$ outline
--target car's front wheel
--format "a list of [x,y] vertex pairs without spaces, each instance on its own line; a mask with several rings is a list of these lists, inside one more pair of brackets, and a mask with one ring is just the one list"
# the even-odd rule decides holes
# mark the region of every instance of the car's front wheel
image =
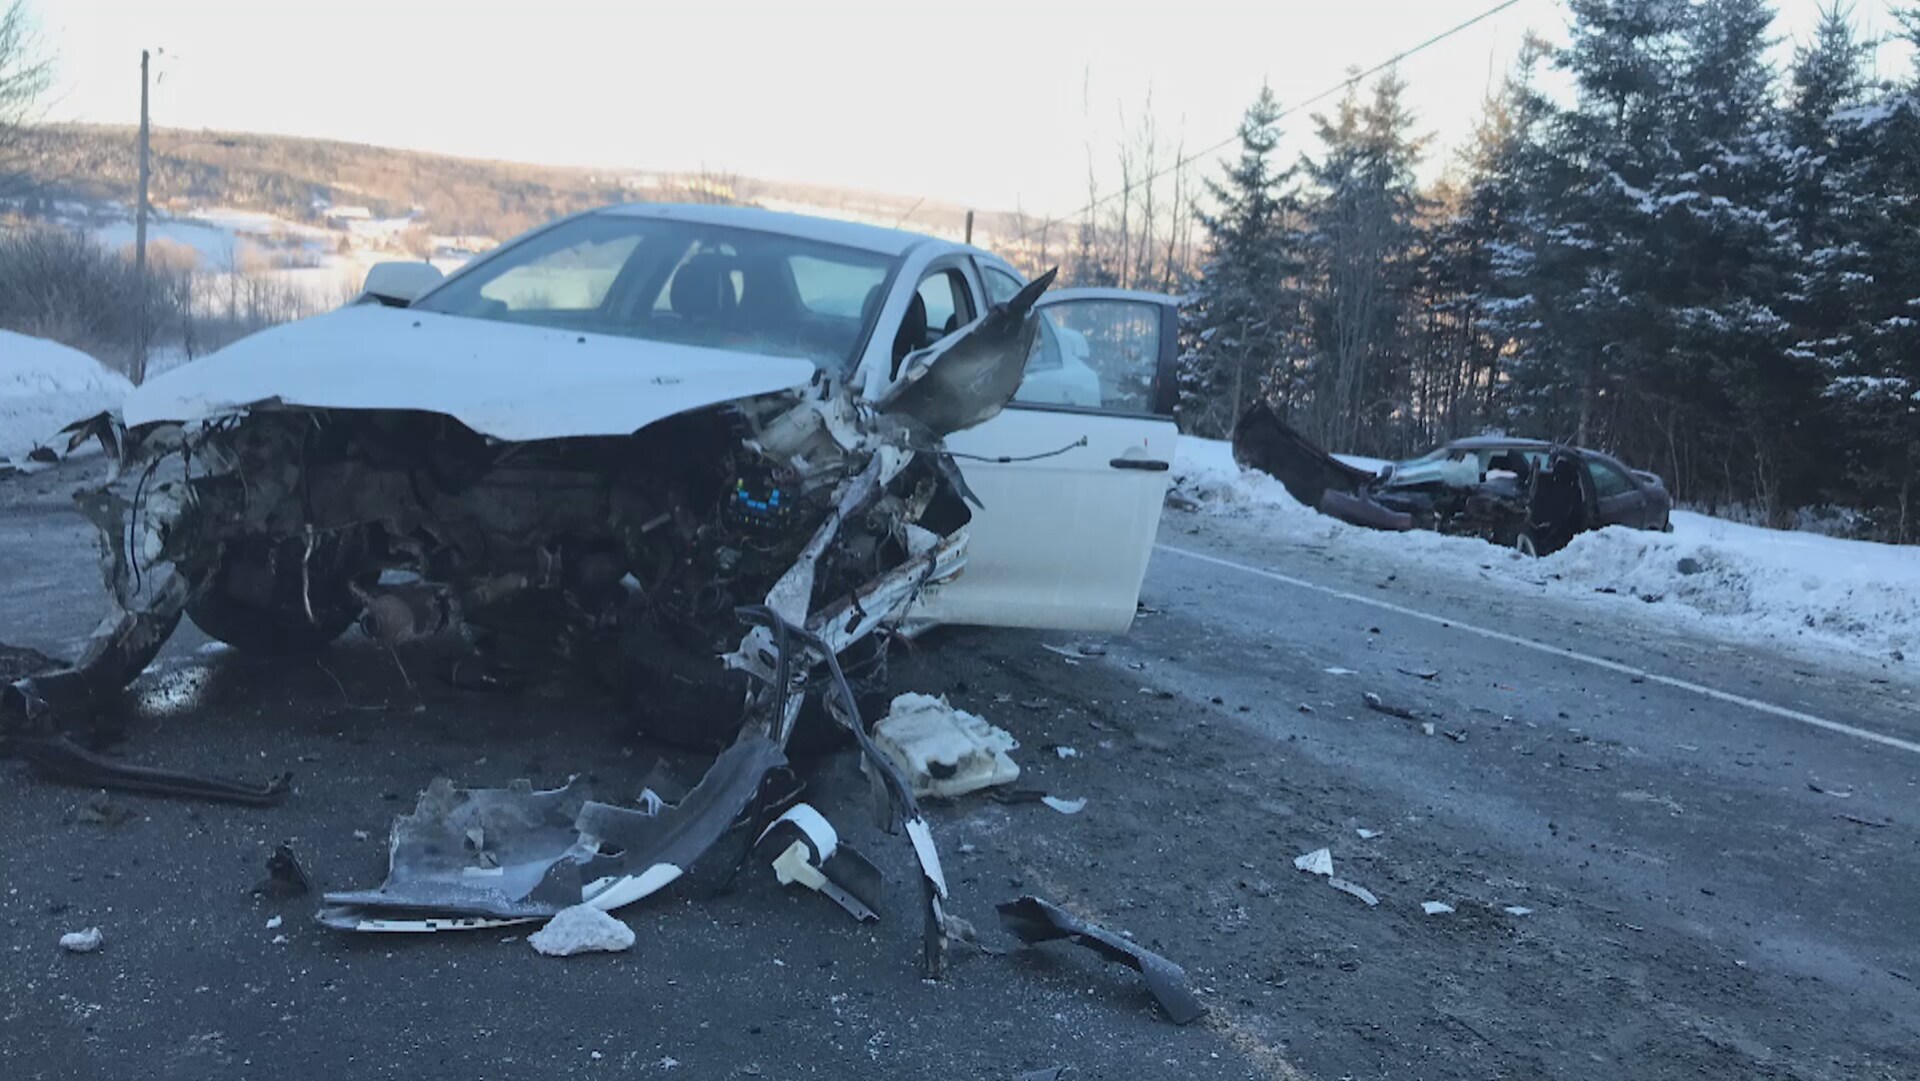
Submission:
[[361,609],[350,588],[350,576],[341,569],[340,553],[331,541],[310,550],[304,538],[277,539],[260,537],[225,543],[207,581],[185,610],[189,618],[205,634],[242,651],[270,656],[302,655],[319,651],[341,635],[356,619]]

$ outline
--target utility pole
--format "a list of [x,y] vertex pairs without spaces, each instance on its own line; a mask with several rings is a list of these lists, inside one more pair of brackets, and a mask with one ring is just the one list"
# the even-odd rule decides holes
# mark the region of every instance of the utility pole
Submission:
[[965,220],[965,243],[971,245],[973,241],[974,213],[972,210],[967,210]]
[[135,272],[138,285],[138,306],[137,354],[133,361],[131,374],[134,384],[143,383],[148,351],[148,282],[146,268],[146,236],[149,197],[150,159],[149,98],[149,51],[142,49],[141,57],[140,119],[138,141],[138,187],[136,211]]

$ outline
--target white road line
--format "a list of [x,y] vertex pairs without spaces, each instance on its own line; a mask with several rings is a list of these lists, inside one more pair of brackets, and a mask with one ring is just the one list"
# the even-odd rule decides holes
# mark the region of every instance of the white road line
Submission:
[[1567,648],[1469,624],[1452,617],[1441,617],[1371,597],[1336,589],[1291,576],[1167,544],[1155,544],[1162,551],[1431,623],[1558,657],[1576,661],[1826,730],[1920,755],[1920,743],[1845,724],[1797,710],[1661,674]]

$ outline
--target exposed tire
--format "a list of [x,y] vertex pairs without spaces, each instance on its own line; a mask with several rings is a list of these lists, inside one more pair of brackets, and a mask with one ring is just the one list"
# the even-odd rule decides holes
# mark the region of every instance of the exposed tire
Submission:
[[241,651],[264,656],[298,656],[318,652],[340,636],[355,621],[360,607],[351,592],[349,578],[338,569],[337,553],[329,551],[309,558],[298,540],[275,542],[262,537],[227,543],[208,583],[186,607],[186,614],[202,632]]

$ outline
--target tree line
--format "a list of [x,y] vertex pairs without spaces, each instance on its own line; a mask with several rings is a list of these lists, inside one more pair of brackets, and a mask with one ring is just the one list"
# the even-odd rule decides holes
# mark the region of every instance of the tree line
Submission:
[[[1251,402],[1264,399],[1328,448],[1397,458],[1462,435],[1491,430],[1597,446],[1663,475],[1679,499],[1713,508],[1737,507],[1784,525],[1809,508],[1842,508],[1848,532],[1904,542],[1920,539],[1920,103],[1920,66],[1880,79],[1848,10],[1833,6],[1781,71],[1771,62],[1773,10],[1764,0],[1568,0],[1572,30],[1564,46],[1530,40],[1448,181],[1423,189],[1414,174],[1430,147],[1417,130],[1406,83],[1391,70],[1312,120],[1313,150],[1282,163],[1279,103],[1265,90],[1242,119],[1239,156],[1208,183],[1209,208],[1199,214],[1205,254],[1184,309],[1181,418],[1187,431],[1220,437]],[[1920,4],[1896,10],[1902,36],[1920,46]],[[1554,95],[1542,87],[1554,71],[1572,90]]]

